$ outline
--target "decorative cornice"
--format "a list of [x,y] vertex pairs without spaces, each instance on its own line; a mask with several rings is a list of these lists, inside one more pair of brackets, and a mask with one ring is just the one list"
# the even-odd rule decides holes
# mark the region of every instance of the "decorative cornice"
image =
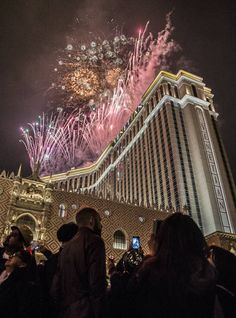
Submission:
[[[143,95],[142,100],[146,99],[147,96],[148,98],[151,92],[158,86],[163,79],[167,79],[168,80],[173,81],[177,84],[179,84],[184,79],[188,81],[189,79],[192,83],[193,82],[203,85],[201,86],[205,86],[205,84],[203,82],[203,78],[195,75],[186,71],[182,70],[180,70],[176,75],[166,71],[161,71],[154,80],[151,84],[147,89]],[[209,94],[211,90],[212,89],[204,87],[204,91],[206,89]]]

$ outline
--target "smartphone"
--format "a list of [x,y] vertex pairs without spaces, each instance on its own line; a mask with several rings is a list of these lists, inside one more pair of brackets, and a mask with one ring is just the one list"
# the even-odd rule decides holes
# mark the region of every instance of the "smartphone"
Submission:
[[140,237],[138,236],[133,236],[132,239],[132,248],[135,249],[139,249],[141,245],[140,244]]

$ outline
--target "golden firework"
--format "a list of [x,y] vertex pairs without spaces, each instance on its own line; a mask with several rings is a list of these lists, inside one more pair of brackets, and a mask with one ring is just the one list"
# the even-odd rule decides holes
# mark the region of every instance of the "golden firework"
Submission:
[[105,77],[107,82],[110,86],[115,87],[117,84],[118,80],[120,77],[121,73],[121,69],[119,68],[115,68],[107,70],[106,75]]
[[86,68],[81,68],[71,72],[65,76],[65,88],[68,92],[72,92],[77,95],[80,99],[85,100],[86,100],[94,96],[99,93],[101,89],[100,80],[98,74],[94,71],[90,69]]

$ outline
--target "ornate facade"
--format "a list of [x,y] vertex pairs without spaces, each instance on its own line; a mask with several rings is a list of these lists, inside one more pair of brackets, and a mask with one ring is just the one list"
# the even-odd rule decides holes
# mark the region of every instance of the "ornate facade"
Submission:
[[148,251],[147,243],[151,232],[154,219],[163,219],[169,214],[163,211],[157,211],[149,209],[98,198],[87,194],[80,194],[52,189],[52,185],[41,182],[28,179],[22,179],[18,176],[11,179],[3,175],[0,179],[0,234],[2,242],[9,233],[12,225],[18,225],[23,223],[29,226],[32,231],[35,241],[46,245],[51,250],[55,252],[60,248],[56,236],[57,229],[63,224],[71,221],[75,221],[76,212],[83,207],[88,206],[95,208],[100,214],[103,226],[103,237],[105,241],[107,254],[119,257],[128,247],[133,235],[140,235],[143,250]]
[[44,241],[47,221],[50,213],[51,195],[52,188],[47,184],[38,182],[28,179],[21,179],[20,176],[9,178],[2,176],[0,180],[1,196],[6,198],[5,200],[1,198],[0,203],[5,202],[4,207],[1,206],[1,213],[2,217],[1,222],[1,227],[3,236],[7,235],[10,231],[13,224],[25,224],[29,226],[33,233],[33,237],[35,241]]

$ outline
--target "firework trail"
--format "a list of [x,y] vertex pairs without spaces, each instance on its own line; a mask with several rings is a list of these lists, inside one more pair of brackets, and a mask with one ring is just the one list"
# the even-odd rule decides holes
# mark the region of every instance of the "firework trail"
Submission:
[[64,150],[66,154],[65,158],[67,163],[68,169],[77,165],[81,165],[85,161],[89,159],[87,156],[87,143],[85,139],[85,131],[88,124],[88,119],[80,109],[77,109],[71,113],[73,114],[66,115],[69,117],[65,121],[65,125],[63,125],[63,142]]
[[158,33],[156,39],[151,33],[147,34],[148,22],[143,32],[139,32],[138,38],[128,38],[124,35],[115,36],[112,41],[98,39],[88,45],[82,44],[68,44],[66,49],[58,61],[58,65],[55,69],[56,79],[49,91],[55,100],[62,99],[62,107],[57,108],[57,113],[49,116],[44,115],[40,118],[39,123],[29,124],[31,131],[22,129],[23,141],[29,157],[32,171],[39,170],[40,174],[48,174],[65,171],[73,167],[79,167],[86,163],[95,161],[106,147],[117,135],[140,103],[143,94],[153,80],[160,69],[168,64],[169,56],[181,48],[171,38],[173,30],[169,14],[167,18],[165,29]]
[[157,73],[160,69],[167,68],[168,62],[168,58],[175,52],[180,51],[180,46],[170,38],[175,27],[172,26],[170,17],[171,13],[167,14],[167,22],[164,30],[158,33],[158,37],[156,38],[153,37],[152,33],[146,36],[147,31],[149,22],[147,23],[145,28],[143,32],[139,32],[139,35],[135,42],[134,50],[130,58],[129,63],[127,74],[127,90],[132,102],[131,103],[131,109],[133,113],[141,100],[142,96],[148,87],[155,77]]
[[33,174],[40,170],[40,166],[42,162],[46,162],[50,159],[52,154],[54,150],[60,148],[59,143],[61,136],[61,130],[57,128],[59,119],[55,119],[53,115],[48,119],[43,113],[43,117],[39,116],[39,121],[29,124],[29,128],[25,129],[21,128],[22,133],[24,140],[20,140],[22,141],[26,149],[29,157],[31,167]]
[[56,114],[46,115],[39,116],[39,120],[36,122],[28,124],[29,128],[21,129],[23,139],[21,141],[24,145],[28,154],[33,175],[41,174],[47,174],[53,172],[58,172],[62,169],[69,169],[78,158],[75,153],[79,151],[79,149],[82,154],[84,149],[83,137],[83,116],[80,111],[75,111],[69,114],[65,112],[61,111]]
[[114,138],[119,132],[122,126],[125,124],[131,113],[129,107],[130,102],[129,97],[125,92],[126,88],[124,81],[121,78],[118,82],[117,88],[114,91],[112,96],[98,108],[98,110],[90,116],[91,120],[86,126],[86,128],[84,131],[84,137],[87,143],[89,149],[95,156],[97,158],[105,148]]

